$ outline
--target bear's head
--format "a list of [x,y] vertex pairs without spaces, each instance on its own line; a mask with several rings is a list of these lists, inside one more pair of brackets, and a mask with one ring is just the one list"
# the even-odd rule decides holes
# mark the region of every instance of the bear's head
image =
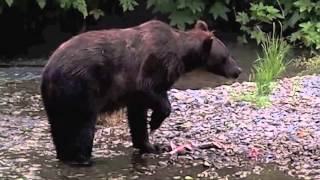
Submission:
[[242,71],[241,69],[235,60],[231,55],[228,49],[213,33],[209,31],[207,24],[203,21],[198,21],[195,25],[194,29],[202,31],[206,34],[204,39],[203,42],[203,51],[204,57],[203,55],[205,65],[209,72],[226,77],[227,78],[237,78],[240,74]]

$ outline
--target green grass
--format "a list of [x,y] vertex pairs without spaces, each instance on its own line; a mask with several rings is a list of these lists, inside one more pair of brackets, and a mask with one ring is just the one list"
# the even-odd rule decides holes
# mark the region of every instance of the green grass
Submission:
[[268,35],[265,38],[262,43],[262,56],[259,57],[253,67],[251,77],[250,75],[250,79],[257,83],[257,95],[261,96],[265,96],[269,95],[272,89],[271,82],[275,81],[285,70],[286,65],[285,58],[290,48],[289,44],[284,40],[280,37],[275,36],[274,32],[272,36]]
[[249,102],[257,106],[258,107],[262,108],[271,106],[271,103],[268,96],[260,96],[256,94],[258,93],[252,92],[245,92],[247,93],[237,94],[231,94],[232,99],[236,101],[244,101]]
[[259,107],[267,107],[271,105],[270,98],[269,100],[269,95],[276,84],[275,82],[281,75],[285,70],[287,63],[285,62],[285,58],[289,51],[290,47],[285,40],[281,37],[275,35],[275,31],[273,31],[272,35],[266,35],[261,44],[262,48],[262,54],[258,58],[253,66],[250,76],[250,80],[256,83],[256,90],[253,92],[245,92],[241,94],[235,94],[237,95],[231,93],[232,98],[237,101],[241,100],[253,103],[254,104]]

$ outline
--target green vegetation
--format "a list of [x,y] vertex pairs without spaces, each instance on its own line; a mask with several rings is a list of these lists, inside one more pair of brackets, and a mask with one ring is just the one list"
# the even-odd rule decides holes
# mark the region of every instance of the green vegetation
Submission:
[[[272,105],[269,98],[269,94],[265,95],[260,95],[259,96],[258,91],[252,91],[248,92],[244,92],[240,94],[237,94],[233,92],[229,93],[231,94],[231,98],[235,101],[244,101],[249,102],[261,108],[268,107]],[[292,83],[292,87],[290,95],[288,99],[288,103],[298,103],[298,96],[297,92],[301,89],[301,86],[299,78],[295,79],[294,79]],[[275,87],[275,82],[271,82],[271,86],[274,87]]]
[[233,100],[238,101],[243,101],[250,102],[258,107],[267,107],[271,106],[271,103],[268,96],[260,96],[255,92],[245,92],[241,94],[230,93]]
[[[87,3],[85,0],[55,0],[55,4],[56,2],[60,7],[62,9],[68,9],[73,8],[78,10],[82,14],[84,18],[88,16]],[[25,0],[4,0],[0,1],[0,14],[5,6],[11,7],[13,6],[20,7],[21,9],[28,10],[26,9],[29,5],[30,1],[29,2]],[[41,9],[45,9],[45,8],[47,4],[48,0],[35,0],[37,4]]]
[[[236,21],[241,24],[241,30],[246,34],[241,37],[242,41],[246,41],[248,36],[253,39],[260,43],[265,34],[270,27],[274,22],[279,22],[284,25],[281,30],[285,34],[287,34],[286,39],[293,44],[302,45],[309,47],[312,51],[320,49],[320,10],[320,1],[314,0],[289,0],[265,1],[261,0],[250,4],[249,10],[243,11],[237,13]],[[265,31],[259,31],[259,29],[263,29]]]
[[280,37],[276,37],[274,32],[271,36],[267,35],[265,39],[262,40],[262,47],[263,51],[262,56],[257,59],[256,63],[253,67],[253,69],[250,80],[251,79],[256,82],[257,86],[257,95],[261,96],[265,96],[269,94],[272,90],[271,83],[277,79],[284,71],[286,66],[285,61],[285,57],[289,50],[289,45]]
[[252,80],[256,83],[256,92],[248,92],[232,97],[236,100],[242,100],[254,103],[259,107],[265,107],[271,105],[268,97],[275,85],[275,82],[285,70],[287,64],[285,62],[285,58],[290,48],[286,41],[281,37],[277,37],[274,31],[271,36],[267,34],[262,40],[261,46],[263,50],[262,52],[262,56],[259,57],[253,67],[252,72],[250,78]]
[[[256,40],[258,43],[262,43],[263,38],[272,28],[273,23],[283,24],[283,28],[279,29],[277,33],[283,35],[289,43],[299,46],[302,45],[309,48],[314,52],[320,50],[320,1],[316,0],[278,0],[274,1],[260,0],[251,1],[251,3],[243,2],[235,0],[218,0],[214,1],[204,0],[146,0],[146,9],[151,9],[155,12],[161,13],[168,16],[171,25],[183,29],[188,25],[192,24],[198,19],[214,20],[216,22],[223,22],[229,24],[239,23],[240,27],[239,41],[246,42],[250,39]],[[62,10],[75,9],[79,11],[85,18],[92,16],[97,19],[106,14],[103,10],[102,4],[110,4],[116,2],[105,0],[53,0],[53,4]],[[18,6],[27,11],[30,3],[35,2],[42,10],[47,11],[46,6],[52,1],[44,0],[2,0],[0,3],[0,15],[4,8]],[[122,8],[123,12],[134,11],[137,6],[141,5],[138,0],[119,0],[118,5]]]

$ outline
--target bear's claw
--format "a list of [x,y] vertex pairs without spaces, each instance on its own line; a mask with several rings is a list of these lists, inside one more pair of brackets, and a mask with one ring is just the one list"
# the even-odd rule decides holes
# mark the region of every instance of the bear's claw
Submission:
[[140,153],[141,154],[147,153],[158,154],[162,153],[161,148],[161,146],[157,144],[145,143],[145,145],[141,147],[139,147]]

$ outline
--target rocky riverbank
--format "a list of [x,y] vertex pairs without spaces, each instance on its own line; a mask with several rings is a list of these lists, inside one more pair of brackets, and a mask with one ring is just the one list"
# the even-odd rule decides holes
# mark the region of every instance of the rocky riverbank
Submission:
[[[254,83],[236,83],[230,86],[220,86],[214,89],[188,90],[182,91],[174,89],[169,92],[173,111],[169,118],[165,121],[161,128],[154,133],[150,139],[154,142],[169,145],[176,151],[159,155],[149,155],[143,158],[156,162],[151,165],[144,165],[140,163],[137,171],[136,162],[121,170],[113,168],[103,171],[107,167],[114,167],[118,162],[100,167],[103,159],[117,158],[132,153],[130,138],[125,119],[115,127],[106,127],[98,126],[95,139],[94,158],[97,162],[96,167],[103,169],[93,173],[88,169],[76,170],[68,169],[59,165],[54,158],[53,146],[48,131],[48,125],[45,119],[38,90],[38,80],[6,82],[1,84],[0,93],[1,98],[0,107],[0,177],[11,178],[25,177],[29,179],[41,179],[55,176],[57,180],[63,177],[83,179],[114,177],[124,177],[154,179],[161,177],[171,179],[204,177],[202,178],[242,178],[253,176],[264,177],[258,175],[264,173],[264,164],[269,163],[276,166],[287,174],[289,179],[299,178],[310,179],[320,179],[320,76],[305,76],[281,80],[270,97],[272,106],[264,108],[258,108],[254,105],[243,101],[235,101],[232,95],[254,89]],[[227,173],[221,173],[220,169],[231,168],[235,171]]]
[[200,90],[190,90],[184,91],[172,90],[170,94],[173,110],[171,117],[164,124],[161,129],[155,134],[153,138],[158,141],[165,143],[172,141],[178,144],[183,144],[191,140],[196,144],[211,144],[212,148],[205,149],[200,149],[195,147],[188,157],[191,159],[202,159],[206,166],[211,166],[215,169],[232,166],[241,166],[244,159],[248,160],[267,163],[274,163],[289,174],[297,177],[317,179],[320,179],[320,77],[316,76],[306,76],[281,80],[276,88],[270,97],[272,106],[264,108],[258,108],[254,105],[243,101],[235,102],[230,94],[237,94],[249,91],[255,88],[253,83],[236,83],[231,86],[221,86],[214,89]]

